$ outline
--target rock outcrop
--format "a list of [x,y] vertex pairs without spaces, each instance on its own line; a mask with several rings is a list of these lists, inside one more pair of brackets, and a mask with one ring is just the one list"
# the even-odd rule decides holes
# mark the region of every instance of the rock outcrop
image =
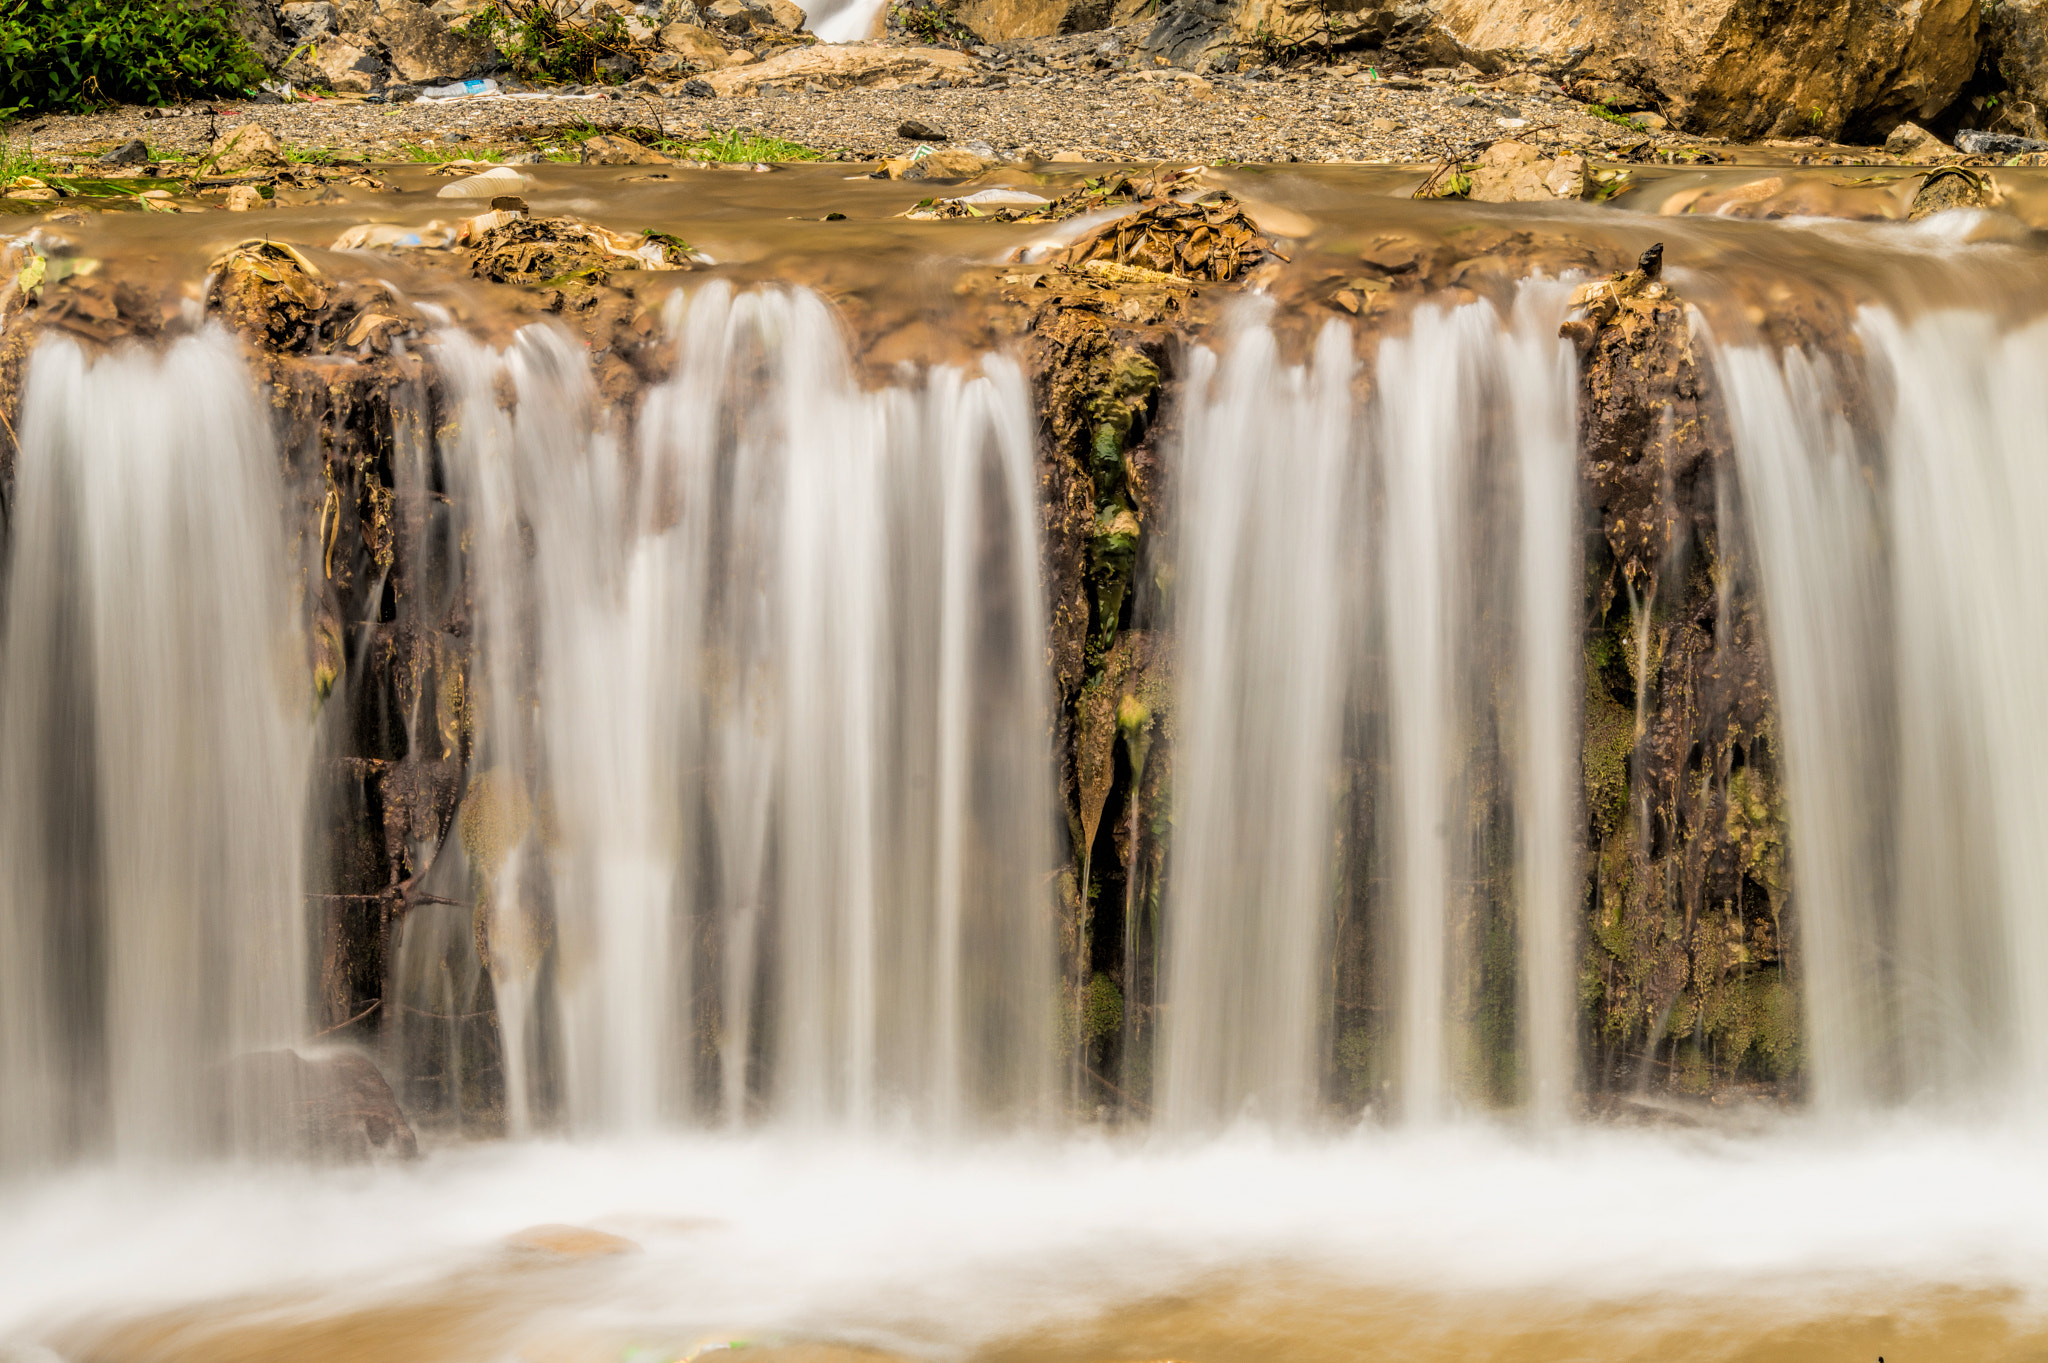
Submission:
[[829,90],[850,87],[890,89],[934,79],[963,76],[974,71],[974,59],[960,52],[937,47],[902,47],[871,43],[800,47],[760,62],[714,72],[704,79],[721,96],[754,93],[767,84],[802,89],[811,82]]
[[1666,115],[1679,127],[1733,137],[1816,135],[1827,138],[1879,135],[1902,119],[1929,119],[1953,102],[1977,65],[1979,11],[1976,0],[1707,0],[1624,4],[1616,0],[1560,0],[1556,3],[1507,5],[1494,0],[1434,0],[1434,23],[1468,59],[1487,71],[1522,65],[1628,84],[1655,93]]

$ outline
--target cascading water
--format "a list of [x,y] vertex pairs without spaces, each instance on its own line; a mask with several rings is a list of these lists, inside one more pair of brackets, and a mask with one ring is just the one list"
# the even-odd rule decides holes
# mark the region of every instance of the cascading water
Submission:
[[[2027,682],[2040,673],[2048,610],[2037,526],[2048,514],[2038,370],[2048,350],[2048,333],[2037,323],[2004,330],[1985,314],[1935,310],[1909,323],[1875,306],[1858,319],[1859,355],[1725,343],[1715,352],[1760,568],[1778,686],[1804,938],[1814,1098],[1821,1109],[1845,1116],[1902,1100],[2011,1110],[2035,1107],[2048,1071],[2048,916],[2031,862],[2048,814],[2038,790],[2048,735]],[[1872,396],[1859,422],[1852,392]]]
[[[1029,406],[1017,370],[992,359],[980,379],[936,369],[919,388],[863,393],[849,374],[835,319],[813,294],[708,288],[672,312],[677,373],[648,395],[631,442],[601,431],[587,370],[559,332],[530,327],[501,358],[453,335],[442,346],[457,397],[458,434],[441,452],[472,529],[482,724],[464,823],[505,1046],[507,1115],[518,1126],[557,1082],[565,1120],[580,1131],[641,1131],[704,1109],[737,1123],[762,1110],[802,1124],[861,1125],[900,1113],[934,1128],[1042,1107],[1051,1070],[1054,960],[1044,876],[1052,851]],[[498,408],[501,377],[517,401]]]
[[[1515,1099],[1555,1119],[1576,1091],[1572,1009],[1575,807],[1569,770],[1575,730],[1573,603],[1578,558],[1571,355],[1555,334],[1564,299],[1555,286],[1532,285],[1506,324],[1490,305],[1419,310],[1409,335],[1382,344],[1367,409],[1356,410],[1351,332],[1325,327],[1306,366],[1288,367],[1263,323],[1242,326],[1221,361],[1203,351],[1190,380],[1182,537],[1185,716],[1179,738],[1184,788],[1167,915],[1161,1112],[1172,1125],[1209,1125],[1249,1110],[1285,1126],[1315,1110],[1333,1038],[1343,1067],[1392,1095],[1410,1120],[1435,1120],[1461,1101]],[[1479,841],[1490,826],[1515,839],[1516,863],[1507,883],[1480,884]],[[1521,973],[1486,974],[1482,934],[1513,938]],[[1341,822],[1363,830],[1334,865],[1331,833]],[[1481,1033],[1486,1010],[1511,1017],[1506,1035]],[[1367,926],[1347,937],[1334,929],[1338,916]]]
[[233,341],[210,330],[154,354],[128,349],[93,358],[70,340],[47,340],[32,357],[21,411],[0,664],[0,770],[11,793],[0,814],[0,1162],[32,1163],[88,1151],[172,1157],[265,1141],[280,1105],[266,1071],[230,1063],[303,1036],[306,958],[300,845],[314,689],[283,589],[294,566],[285,542],[278,454]]

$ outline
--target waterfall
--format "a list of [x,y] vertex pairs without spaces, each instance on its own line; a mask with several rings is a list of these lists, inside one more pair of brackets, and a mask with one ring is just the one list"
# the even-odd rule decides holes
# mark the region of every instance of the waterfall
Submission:
[[815,294],[709,286],[671,310],[676,372],[647,394],[632,432],[605,429],[582,358],[559,331],[530,327],[500,356],[452,334],[440,343],[460,416],[443,456],[469,521],[483,719],[474,767],[504,776],[502,790],[471,782],[469,799],[490,801],[504,833],[472,876],[491,898],[484,927],[508,1065],[508,1119],[533,1120],[550,1092],[572,1130],[633,1131],[692,1115],[856,1126],[901,1116],[938,1129],[1041,1107],[1054,1061],[1049,728],[1029,400],[1016,367],[990,358],[979,377],[936,368],[916,384],[866,392],[851,373],[836,320]]
[[0,811],[0,1150],[10,1164],[93,1150],[127,1157],[175,1155],[263,1140],[278,1096],[227,1061],[298,1040],[304,1030],[306,956],[301,844],[314,680],[283,592],[294,564],[285,544],[280,464],[252,376],[225,334],[210,330],[153,353],[127,348],[93,358],[68,338],[45,338],[30,362],[20,419],[0,659],[0,768],[10,795]]
[[[1810,1035],[1809,1075],[1817,1106],[1845,1115],[1902,1100],[2010,1109],[2037,1106],[2048,1071],[2048,911],[2033,860],[2048,816],[2039,775],[2048,756],[2048,722],[2030,685],[2048,663],[2048,556],[2037,528],[2048,518],[2047,407],[2034,376],[2048,355],[2048,326],[2001,327],[1985,314],[1932,310],[1910,321],[1873,306],[1859,314],[1854,354],[1723,343],[1713,356],[1732,426],[1749,529],[1756,542],[1780,707]],[[1852,421],[1861,394],[1870,395],[1863,423]]]
[[[1262,319],[1242,320],[1224,357],[1198,352],[1189,385],[1180,543],[1184,715],[1166,945],[1162,1112],[1169,1125],[1204,1126],[1250,1111],[1283,1124],[1307,1118],[1325,1095],[1331,1049],[1370,1102],[1386,1096],[1411,1120],[1436,1120],[1462,1102],[1522,1102],[1550,1120],[1566,1112],[1578,1071],[1573,1009],[1577,803],[1573,790],[1577,556],[1574,363],[1556,337],[1561,291],[1544,283],[1527,288],[1509,320],[1485,304],[1417,310],[1409,333],[1381,343],[1369,401],[1355,402],[1351,332],[1326,325],[1306,365],[1288,366]],[[1512,938],[1516,970],[1499,975],[1487,934]],[[1489,863],[1488,844],[1513,845],[1506,864]],[[1336,934],[1336,920],[1365,921],[1364,933]],[[1351,854],[1333,854],[1333,832],[1343,826]]]

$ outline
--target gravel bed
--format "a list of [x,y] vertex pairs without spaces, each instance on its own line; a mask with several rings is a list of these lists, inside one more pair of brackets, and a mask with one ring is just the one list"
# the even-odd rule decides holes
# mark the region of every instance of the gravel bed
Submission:
[[739,127],[861,160],[901,155],[909,145],[895,131],[908,118],[935,126],[956,143],[983,142],[1004,158],[1115,160],[1432,162],[1510,136],[1549,149],[1609,153],[1644,143],[1699,145],[1699,140],[1645,134],[1603,119],[1558,92],[1515,92],[1447,71],[1417,76],[1344,65],[1206,76],[1140,65],[1129,30],[1004,45],[969,82],[935,88],[783,92],[728,98],[673,97],[631,87],[599,99],[495,99],[387,105],[336,101],[282,105],[222,104],[161,118],[130,107],[86,116],[47,116],[25,124],[31,149],[42,155],[93,154],[138,136],[160,151],[195,152],[241,120],[256,120],[291,147],[328,148],[377,160],[428,140],[502,150],[530,144],[532,131],[549,127],[656,128],[673,136]]

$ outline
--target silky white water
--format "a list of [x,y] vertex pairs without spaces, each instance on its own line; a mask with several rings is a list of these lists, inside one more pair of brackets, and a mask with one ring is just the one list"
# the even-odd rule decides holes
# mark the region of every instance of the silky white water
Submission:
[[93,358],[69,339],[46,340],[30,359],[21,409],[0,662],[0,872],[0,1166],[23,1166],[90,1153],[149,1159],[259,1142],[275,1097],[258,1074],[224,1068],[238,1056],[291,1044],[303,1034],[306,962],[301,845],[314,681],[285,589],[298,567],[287,545],[278,453],[235,344],[211,329],[153,354],[131,348]]
[[[620,1133],[696,1119],[860,1126],[887,1117],[933,1127],[1039,1112],[1050,1091],[1053,946],[1039,886],[1051,858],[1050,789],[1028,402],[1016,368],[993,358],[979,377],[936,369],[916,387],[864,392],[850,375],[835,318],[814,294],[710,287],[670,310],[679,353],[674,377],[648,394],[633,435],[603,428],[586,366],[561,332],[531,327],[501,356],[451,333],[441,351],[459,397],[459,437],[442,452],[470,527],[483,717],[470,792],[501,815],[505,834],[473,876],[485,900],[512,1129],[531,1130],[549,1093],[569,1130]],[[496,400],[501,378],[518,400],[508,412]],[[715,1056],[698,1049],[703,1030],[718,1034]]]
[[[2010,1112],[2038,1110],[2048,1075],[2048,908],[2035,867],[2048,820],[2039,773],[2048,757],[2048,727],[2033,684],[2048,666],[2048,564],[2037,528],[2048,519],[2048,409],[2034,376],[2048,356],[2048,330],[2037,323],[2004,329],[1986,315],[1936,310],[1909,323],[1876,306],[1862,311],[1856,333],[1868,358],[1723,343],[1714,358],[1727,398],[1749,525],[1756,541],[1780,701],[1802,927],[1814,1099],[1838,1115],[1899,1102]],[[1867,411],[1846,404],[1848,392],[1868,392]]]
[[[1567,1112],[1576,1090],[1574,861],[1577,855],[1575,615],[1579,558],[1572,355],[1555,334],[1565,291],[1546,284],[1529,286],[1509,320],[1486,304],[1418,310],[1408,335],[1386,340],[1370,360],[1372,400],[1353,398],[1359,364],[1349,328],[1328,324],[1303,366],[1286,365],[1261,318],[1242,318],[1221,358],[1199,350],[1190,377],[1179,549],[1185,715],[1178,733],[1181,773],[1165,933],[1162,1117],[1173,1127],[1207,1127],[1245,1114],[1294,1125],[1337,1098],[1325,1078],[1333,1040],[1341,1064],[1372,1071],[1366,1101],[1429,1123],[1466,1104],[1488,1105],[1470,1060],[1479,896],[1470,892],[1482,830],[1466,811],[1492,760],[1503,765],[1517,876],[1505,913],[1518,944],[1519,1101],[1551,1121]],[[1345,911],[1365,918],[1384,964],[1358,1000],[1330,982],[1336,918]],[[1337,823],[1365,804],[1383,810],[1361,837],[1371,860],[1340,866],[1330,851]],[[1498,689],[1483,683],[1497,668],[1512,680]]]

